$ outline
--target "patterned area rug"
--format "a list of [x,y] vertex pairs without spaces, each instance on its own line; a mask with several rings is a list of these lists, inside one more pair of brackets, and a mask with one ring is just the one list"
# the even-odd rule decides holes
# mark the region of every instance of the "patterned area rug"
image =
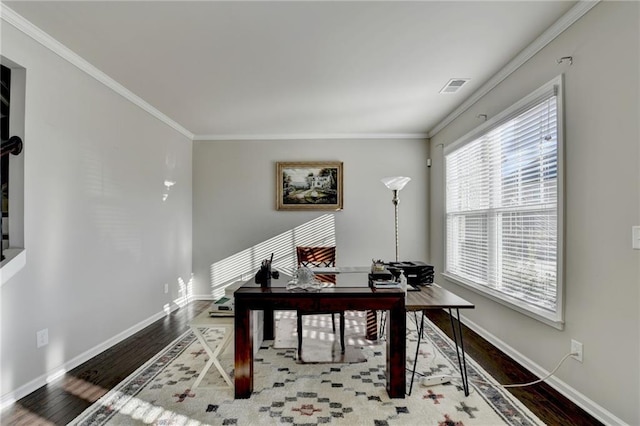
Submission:
[[[311,425],[436,425],[440,426],[503,425],[543,425],[541,421],[499,385],[471,359],[467,357],[468,374],[471,381],[471,394],[465,398],[459,378],[448,383],[430,387],[420,386],[420,375],[416,377],[411,394],[404,399],[390,399],[386,393],[385,362],[385,342],[369,342],[361,347],[365,362],[339,363],[296,363],[296,348],[274,348],[274,341],[265,341],[254,359],[254,392],[250,399],[234,400],[232,389],[215,389],[225,383],[215,368],[211,369],[199,387],[192,390],[193,383],[206,362],[207,355],[192,332],[188,331],[74,420],[71,425],[247,425],[270,424]],[[454,343],[431,323],[425,320],[425,337],[420,346],[417,371],[421,375],[458,375]],[[417,335],[413,314],[407,316],[407,366],[412,367]],[[221,356],[221,365],[232,377],[233,371],[232,346]],[[206,339],[212,342],[222,337],[218,330],[208,330]],[[365,320],[362,315],[349,319],[350,324]],[[408,381],[412,375],[407,371]]]

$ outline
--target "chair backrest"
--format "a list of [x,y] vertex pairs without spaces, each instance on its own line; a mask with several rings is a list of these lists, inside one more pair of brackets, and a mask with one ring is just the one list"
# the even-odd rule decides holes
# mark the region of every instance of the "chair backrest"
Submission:
[[330,247],[310,247],[298,246],[296,249],[298,266],[330,267],[335,266],[336,256],[336,248],[332,246]]
[[[297,246],[296,250],[298,266],[314,267],[333,267],[336,263],[336,250],[335,246],[323,247],[315,247]],[[320,281],[334,284],[336,283],[336,279],[335,275],[329,275],[317,274],[316,276]]]

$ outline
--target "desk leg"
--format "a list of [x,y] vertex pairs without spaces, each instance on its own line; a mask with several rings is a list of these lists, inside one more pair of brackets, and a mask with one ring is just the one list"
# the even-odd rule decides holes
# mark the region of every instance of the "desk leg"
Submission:
[[421,319],[419,325],[415,311],[414,313],[414,317],[416,324],[418,336],[416,347],[412,372],[408,394],[410,397],[415,376],[418,355],[424,328],[424,311],[422,311]]
[[235,317],[234,321],[235,333],[235,368],[234,372],[235,388],[235,399],[246,399],[250,397],[253,390],[253,353],[252,318],[251,311],[245,307],[239,299],[236,299],[235,306]]
[[405,398],[406,386],[405,369],[406,371],[406,316],[404,299],[388,312],[389,319],[387,322],[387,366],[386,370],[387,376],[387,390],[390,398]]
[[263,310],[264,317],[263,340],[275,340],[275,318],[273,309]]
[[456,320],[454,321],[453,313],[451,308],[449,308],[449,312],[453,335],[453,339],[455,343],[456,350],[459,367],[461,374],[465,396],[469,396],[469,388],[467,371],[466,366],[466,361],[463,342],[462,328],[460,318],[459,309],[456,309]]

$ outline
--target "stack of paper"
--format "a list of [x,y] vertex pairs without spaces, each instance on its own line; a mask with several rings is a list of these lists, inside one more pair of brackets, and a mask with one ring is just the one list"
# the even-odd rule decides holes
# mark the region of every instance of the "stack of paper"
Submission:
[[372,286],[375,288],[383,289],[385,288],[389,289],[390,288],[401,288],[401,284],[399,282],[393,281],[387,281],[375,280],[373,281],[372,282]]
[[234,308],[233,299],[228,297],[222,297],[214,302],[210,311],[209,312],[210,316],[234,316]]

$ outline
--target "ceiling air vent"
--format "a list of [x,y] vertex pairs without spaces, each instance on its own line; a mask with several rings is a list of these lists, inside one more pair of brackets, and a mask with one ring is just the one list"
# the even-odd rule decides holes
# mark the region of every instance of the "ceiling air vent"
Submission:
[[458,79],[451,79],[440,91],[441,94],[451,94],[455,93],[466,83],[471,79],[456,78]]

